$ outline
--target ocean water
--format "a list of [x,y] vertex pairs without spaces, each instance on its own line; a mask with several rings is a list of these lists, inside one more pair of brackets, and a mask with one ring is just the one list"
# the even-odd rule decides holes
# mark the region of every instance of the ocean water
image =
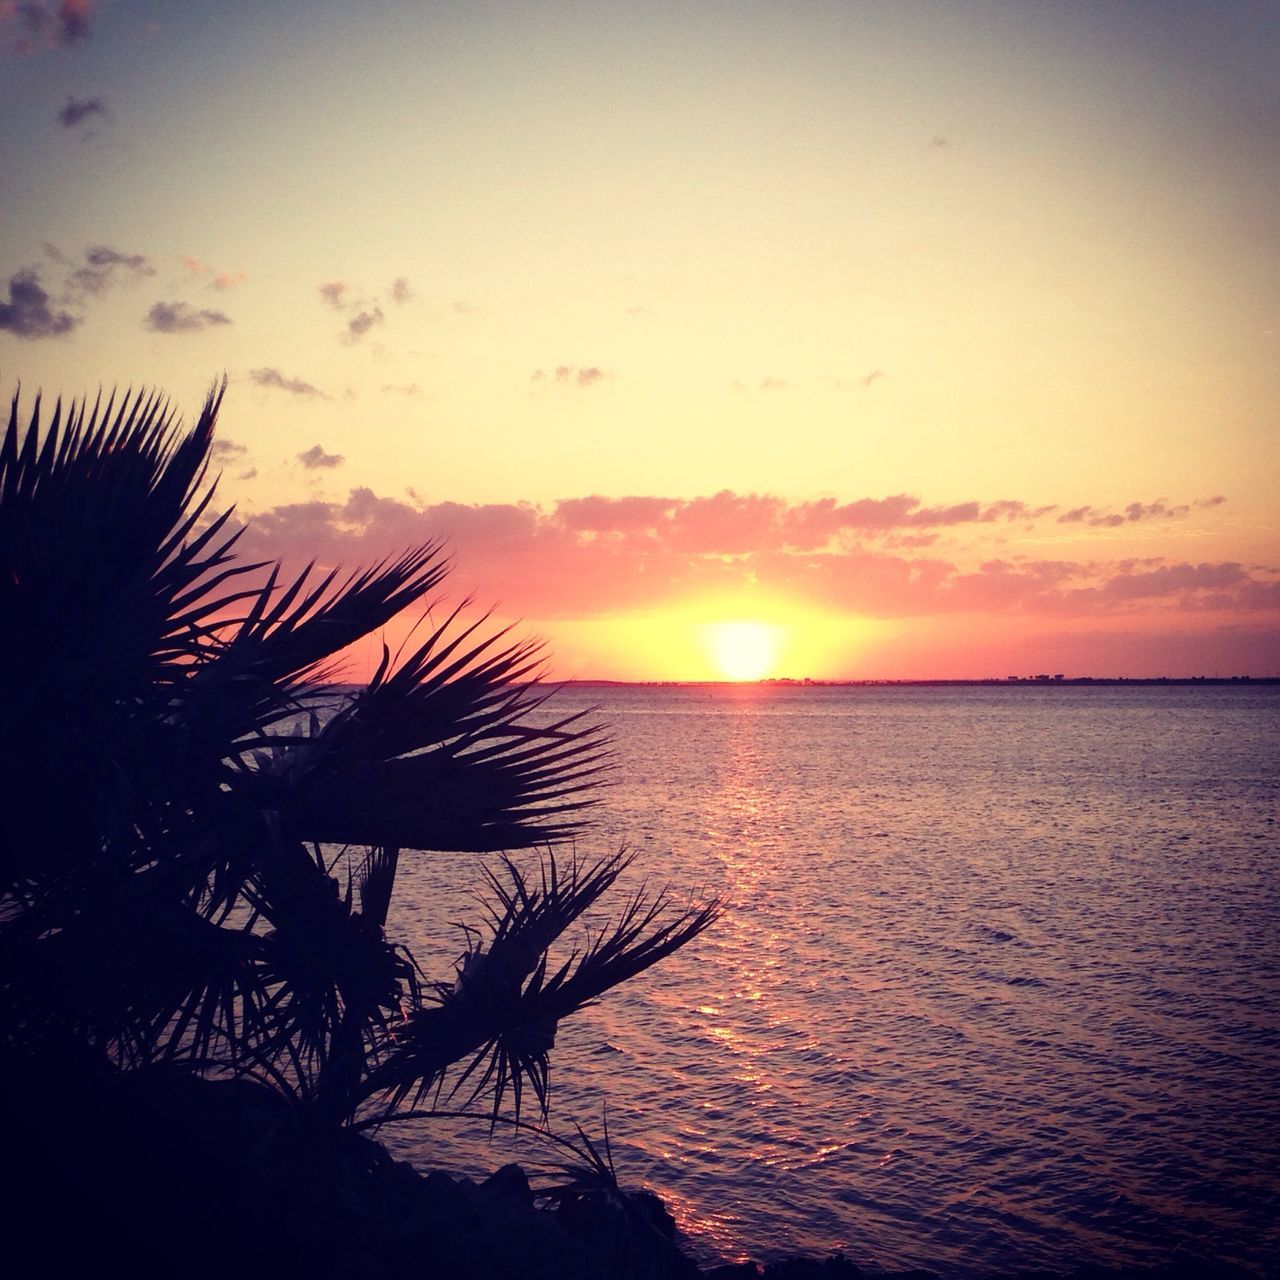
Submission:
[[[598,1140],[605,1115],[620,1180],[661,1193],[704,1260],[840,1251],[869,1267],[930,1266],[958,1276],[1020,1267],[1062,1270],[1085,1261],[1131,1266],[1201,1258],[1280,1276],[1280,687],[809,688],[721,686],[676,688],[576,687],[558,695],[559,708],[596,704],[613,729],[617,764],[580,857],[629,846],[637,855],[628,879],[726,899],[726,915],[702,938],[562,1026],[553,1058],[551,1125],[572,1136],[574,1120]],[[449,921],[480,921],[472,900],[486,859],[420,854],[406,860],[390,926],[432,974],[447,977],[463,936]],[[434,1120],[384,1129],[383,1138],[416,1162],[472,1172],[549,1155],[516,1137]]]

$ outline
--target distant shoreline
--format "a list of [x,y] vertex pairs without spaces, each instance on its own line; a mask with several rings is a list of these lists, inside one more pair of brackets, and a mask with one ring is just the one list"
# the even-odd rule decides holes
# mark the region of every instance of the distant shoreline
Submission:
[[680,688],[760,687],[771,688],[851,688],[930,687],[1043,688],[1094,686],[1280,686],[1280,676],[1110,677],[1037,677],[968,679],[864,679],[860,680],[771,678],[754,681],[712,681],[572,679],[547,681],[560,687]]

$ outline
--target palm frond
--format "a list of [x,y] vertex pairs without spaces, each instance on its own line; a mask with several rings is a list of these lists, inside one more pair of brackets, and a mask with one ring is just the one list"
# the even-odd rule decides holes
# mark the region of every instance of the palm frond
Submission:
[[589,937],[582,952],[573,951],[553,969],[548,950],[613,884],[630,861],[623,852],[584,868],[574,862],[562,873],[549,853],[543,864],[540,884],[535,886],[507,859],[508,885],[492,874],[489,881],[498,901],[490,908],[490,949],[469,945],[453,986],[436,985],[433,1001],[410,1014],[388,1053],[370,1075],[367,1095],[385,1094],[388,1113],[412,1097],[415,1105],[442,1087],[449,1068],[462,1063],[450,1096],[470,1085],[469,1107],[483,1093],[492,1099],[491,1115],[497,1117],[508,1091],[518,1119],[526,1086],[532,1089],[544,1116],[548,1107],[549,1057],[559,1022],[617,984],[643,971],[701,933],[722,910],[718,902],[686,908],[667,919],[670,906],[667,894],[648,895],[642,887],[617,919]]

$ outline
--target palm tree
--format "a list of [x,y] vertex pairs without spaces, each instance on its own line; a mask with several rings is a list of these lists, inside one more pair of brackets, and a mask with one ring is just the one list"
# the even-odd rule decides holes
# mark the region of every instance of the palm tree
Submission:
[[[716,915],[715,904],[672,910],[664,895],[631,897],[608,925],[565,954],[563,938],[616,882],[629,861],[621,852],[590,864],[550,852],[581,830],[609,757],[601,730],[578,715],[555,716],[539,683],[539,646],[449,615],[409,654],[383,656],[367,685],[335,696],[342,650],[429,598],[449,568],[440,543],[429,543],[349,575],[238,560],[231,511],[216,511],[206,469],[225,383],[211,391],[193,429],[184,432],[166,401],[147,393],[56,406],[44,425],[39,397],[23,430],[16,394],[0,451],[0,794],[0,1055],[29,1079],[174,1075],[255,1080],[280,1096],[301,1126],[330,1134],[461,1092],[461,1106],[483,1096],[493,1119],[532,1092],[545,1116],[549,1054],[561,1020],[694,938]],[[508,858],[487,872],[491,909],[452,981],[430,982],[385,932],[398,866],[406,855],[544,849],[533,870]]]

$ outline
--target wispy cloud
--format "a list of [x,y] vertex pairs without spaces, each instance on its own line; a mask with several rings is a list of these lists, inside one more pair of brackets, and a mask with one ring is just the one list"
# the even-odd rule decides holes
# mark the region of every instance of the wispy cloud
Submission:
[[144,321],[146,327],[154,332],[172,334],[197,332],[212,327],[231,324],[230,318],[220,311],[208,309],[197,309],[182,301],[172,302],[158,301],[152,306]]
[[549,371],[539,368],[532,373],[530,380],[535,383],[548,382],[565,387],[589,388],[614,375],[596,366],[580,366],[560,365]]
[[338,280],[319,284],[318,291],[322,300],[328,305],[336,309],[345,305],[345,297],[349,287],[347,282]]
[[213,443],[210,450],[210,458],[217,463],[228,463],[245,455],[247,451],[246,446],[226,438],[216,438]]
[[[155,268],[144,254],[127,254],[108,246],[98,245],[86,249],[82,265],[74,266],[67,278],[67,288],[82,294],[99,294],[123,280],[135,280],[155,275]],[[70,261],[62,256],[64,262]]]
[[250,371],[248,376],[251,382],[262,387],[279,389],[298,396],[330,399],[328,395],[313,385],[299,378],[288,378],[276,367],[261,367]]
[[0,329],[25,339],[38,339],[55,337],[70,332],[82,319],[63,309],[57,309],[40,283],[38,272],[34,268],[17,271],[8,282],[8,302],[0,301]]
[[244,271],[232,272],[216,269],[193,255],[183,255],[182,260],[183,264],[192,275],[207,282],[210,287],[221,292],[248,280],[248,276]]
[[1059,516],[1057,522],[1061,524],[1081,524],[1097,528],[1114,528],[1141,521],[1157,519],[1178,519],[1186,516],[1193,505],[1197,507],[1214,507],[1226,501],[1225,497],[1218,495],[1212,498],[1199,500],[1192,504],[1171,505],[1163,498],[1150,503],[1131,502],[1121,511],[1087,505],[1072,508]]
[[409,397],[417,397],[423,394],[417,382],[407,384],[383,384],[380,390],[384,393],[390,393],[403,395]]
[[[317,289],[323,304],[346,315],[346,323],[340,338],[346,345],[358,342],[372,330],[385,322],[386,317],[381,299],[364,296],[352,290],[351,284],[343,279],[318,284]],[[411,299],[412,295],[407,279],[400,277],[393,282],[387,295],[390,301],[399,305]]]
[[58,113],[57,118],[62,126],[69,129],[76,127],[93,117],[109,118],[105,102],[101,97],[78,99],[69,95],[67,101]]
[[297,455],[297,459],[308,469],[327,468],[334,468],[341,465],[345,460],[344,455],[326,453],[320,445],[316,444],[309,449]]

